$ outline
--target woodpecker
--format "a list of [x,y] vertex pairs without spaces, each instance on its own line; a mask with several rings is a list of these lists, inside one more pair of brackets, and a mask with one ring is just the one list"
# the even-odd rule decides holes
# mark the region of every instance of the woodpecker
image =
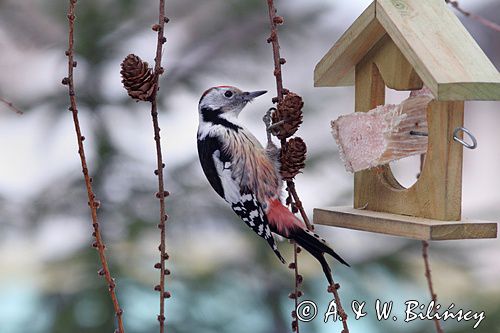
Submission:
[[230,205],[232,209],[250,228],[267,242],[281,262],[286,263],[277,247],[273,233],[295,241],[319,261],[329,283],[333,283],[330,268],[324,256],[325,252],[345,265],[349,266],[319,235],[307,229],[306,225],[289,211],[280,201],[282,182],[279,172],[279,151],[269,138],[266,149],[262,146],[252,133],[242,124],[238,117],[243,108],[256,97],[263,95],[267,91],[244,92],[233,86],[219,86],[208,89],[203,93],[199,102],[199,124],[197,136],[198,155],[204,174],[215,191]]

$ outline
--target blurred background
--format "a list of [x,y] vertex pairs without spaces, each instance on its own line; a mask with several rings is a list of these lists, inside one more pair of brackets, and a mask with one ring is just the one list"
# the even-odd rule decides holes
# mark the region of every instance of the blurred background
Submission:
[[[166,303],[167,331],[172,333],[211,332],[289,332],[293,303],[287,296],[293,287],[293,272],[278,262],[268,247],[227,208],[207,183],[198,164],[196,151],[197,103],[202,92],[212,85],[231,84],[246,90],[266,89],[271,92],[246,108],[241,117],[263,142],[265,134],[261,118],[271,104],[274,88],[271,47],[265,42],[269,33],[266,0],[172,0],[167,2],[168,23],[164,62],[165,72],[160,91],[162,141],[166,162],[166,188],[173,194],[167,199],[169,268],[172,272],[166,283],[173,296]],[[114,332],[114,319],[106,285],[97,274],[99,267],[96,251],[91,247],[91,224],[66,89],[59,83],[66,74],[67,22],[67,0],[0,0],[0,96],[13,102],[26,113],[19,116],[0,103],[0,333],[89,333]],[[157,0],[90,0],[78,2],[76,37],[77,58],[76,87],[90,169],[101,208],[99,214],[112,273],[116,280],[127,333],[157,332],[158,295],[153,289],[159,274],[153,267],[158,257],[158,203],[156,197],[155,155],[149,104],[132,102],[120,84],[120,61],[131,52],[152,63],[157,35],[149,29],[156,21]],[[354,110],[353,88],[312,88],[313,67],[371,1],[309,0],[276,1],[280,14],[286,17],[280,31],[282,54],[288,61],[284,68],[285,86],[305,97],[304,124],[298,133],[308,144],[308,162],[303,174],[297,177],[297,188],[311,217],[313,207],[351,204],[353,179],[343,168],[329,126],[330,120]],[[335,278],[341,285],[341,297],[347,309],[352,300],[367,301],[368,317],[348,321],[352,332],[434,332],[432,321],[377,321],[373,312],[374,300],[394,301],[395,312],[404,315],[403,302],[413,299],[429,302],[419,241],[319,226],[317,230],[353,265],[351,269],[334,264]],[[431,263],[439,303],[486,313],[486,318],[475,332],[500,332],[500,245],[498,240],[432,242]],[[500,157],[499,104],[494,102],[466,103],[465,125],[476,135],[480,146],[475,151],[464,150],[463,216],[496,221],[500,215]],[[303,299],[315,300],[321,312],[315,321],[301,324],[302,332],[340,332],[341,324],[322,321],[330,299],[320,266],[303,251],[298,262],[305,281]],[[500,65],[500,34],[458,14],[460,18],[498,69]],[[463,7],[499,23],[500,2],[493,0],[460,0]],[[395,163],[393,170],[404,185],[413,183],[419,164],[411,159]],[[449,321],[442,324],[447,333],[471,332],[474,322]],[[278,245],[290,261],[293,250],[287,242]],[[406,96],[389,93],[388,101],[397,103]]]

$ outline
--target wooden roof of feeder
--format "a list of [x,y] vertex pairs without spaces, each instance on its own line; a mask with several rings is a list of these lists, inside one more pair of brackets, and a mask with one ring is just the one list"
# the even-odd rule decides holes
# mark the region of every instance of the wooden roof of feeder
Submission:
[[354,67],[384,35],[388,34],[422,80],[438,100],[500,100],[500,74],[462,24],[442,0],[375,0],[349,28],[316,66],[314,77],[315,86],[348,86],[354,84]]

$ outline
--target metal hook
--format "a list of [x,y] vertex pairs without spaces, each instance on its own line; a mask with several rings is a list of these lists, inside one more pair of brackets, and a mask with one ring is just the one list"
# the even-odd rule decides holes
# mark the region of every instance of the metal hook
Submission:
[[[477,148],[477,141],[475,137],[467,128],[461,127],[456,127],[453,133],[453,139],[461,144],[465,147],[470,149],[474,149]],[[458,133],[461,131],[467,134],[472,141],[472,144],[469,143],[458,137]]]
[[[469,149],[473,149],[477,148],[477,141],[475,137],[467,128],[461,127],[456,127],[453,133],[453,139],[461,144],[465,147]],[[472,144],[469,143],[458,137],[458,132],[459,132],[462,131],[467,134],[472,141]],[[424,132],[421,132],[412,130],[408,134],[415,136],[428,136],[428,133]]]
[[[459,143],[466,148],[472,149],[476,149],[477,147],[477,142],[476,138],[467,128],[463,127],[457,127],[453,132],[453,140],[457,141]],[[459,132],[461,131],[468,135],[471,140],[472,140],[472,144],[466,142],[458,137],[458,132]],[[428,136],[429,134],[424,132],[412,131],[410,131],[410,135],[421,136]]]

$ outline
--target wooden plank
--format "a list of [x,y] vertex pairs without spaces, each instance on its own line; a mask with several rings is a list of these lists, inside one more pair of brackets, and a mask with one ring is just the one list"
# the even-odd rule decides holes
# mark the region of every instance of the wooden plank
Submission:
[[[435,219],[447,221],[452,220],[461,220],[461,183],[463,147],[451,139],[455,128],[463,125],[463,101],[452,102],[432,101],[429,105],[427,111],[427,118],[429,134],[426,158],[419,180],[411,187],[407,189],[400,185],[393,175],[388,165],[355,173],[354,182],[354,207],[383,212]],[[356,67],[355,108],[357,112],[364,112],[384,103],[385,86],[382,77],[373,61],[373,57],[366,56]]]
[[500,100],[500,74],[465,28],[442,0],[376,0],[376,17],[389,35],[414,68],[427,87],[429,87],[438,100]]
[[441,96],[440,100],[500,100],[500,85],[497,84],[493,85],[491,83],[477,82],[455,82],[451,83],[443,83],[438,85],[438,96]]
[[385,33],[385,31],[375,18],[375,3],[372,3],[340,38],[320,61],[316,66],[314,73],[314,84],[316,87],[333,86],[348,86],[354,84],[354,67],[362,58],[377,42]]
[[332,226],[396,236],[421,240],[444,240],[475,239],[496,238],[498,225],[497,222],[473,220],[449,221],[443,221],[386,213],[355,209],[350,207],[330,207],[326,208],[315,208],[313,218],[315,224]]
[[387,34],[382,37],[372,49],[366,54],[365,58],[371,58],[376,65],[381,75],[386,86],[392,89],[399,90],[413,90],[420,89],[424,86],[422,81],[414,69],[396,45]]

